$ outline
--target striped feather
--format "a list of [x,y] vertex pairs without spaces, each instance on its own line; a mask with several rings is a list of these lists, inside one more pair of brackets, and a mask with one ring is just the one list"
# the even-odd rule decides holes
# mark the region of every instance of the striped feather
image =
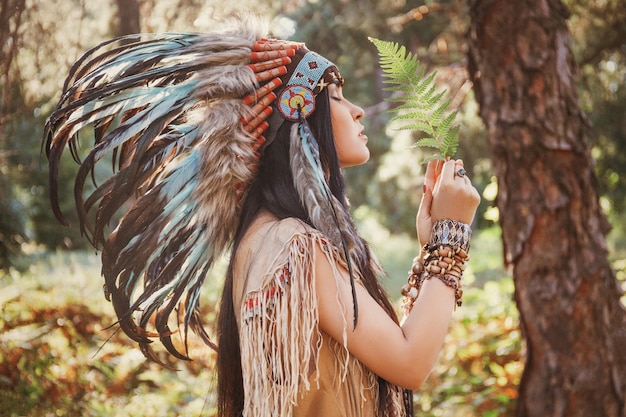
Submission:
[[312,223],[315,228],[325,234],[335,246],[343,249],[350,275],[354,315],[353,324],[355,328],[358,318],[358,307],[356,299],[353,264],[361,267],[363,260],[369,259],[369,252],[358,235],[351,220],[348,210],[332,193],[327,183],[319,155],[318,144],[305,119],[301,117],[299,123],[293,125],[291,132],[290,157],[295,186]]

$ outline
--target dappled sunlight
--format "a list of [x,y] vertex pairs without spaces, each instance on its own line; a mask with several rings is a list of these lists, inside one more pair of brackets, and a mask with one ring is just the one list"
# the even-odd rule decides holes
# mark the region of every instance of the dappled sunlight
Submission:
[[[10,415],[39,416],[53,409],[62,415],[118,416],[123,417],[193,415],[212,415],[215,399],[214,352],[193,337],[190,344],[191,362],[174,361],[163,355],[165,362],[179,370],[172,371],[146,361],[134,342],[116,329],[114,314],[102,291],[98,257],[93,253],[32,253],[30,267],[23,274],[14,270],[0,277],[2,318],[0,326],[0,404],[11,404],[11,408],[3,408]],[[420,416],[460,416],[477,406],[486,412],[510,410],[514,403],[515,387],[521,372],[520,336],[517,327],[517,314],[511,298],[512,284],[510,279],[485,282],[482,288],[467,288],[463,306],[456,311],[454,322],[437,366],[415,400],[424,413]],[[400,281],[406,279],[406,261],[398,253],[397,242],[403,242],[407,257],[415,248],[407,237],[391,235],[373,222],[363,224],[381,250],[381,259],[388,269],[402,271]],[[201,300],[202,310],[208,324],[213,324],[213,308],[219,297],[222,270],[206,283]],[[476,244],[472,257],[483,258],[481,246]],[[399,291],[393,284],[390,293]]]
[[[26,273],[19,273],[14,270],[0,277],[1,297],[0,348],[0,402],[4,415],[38,416],[57,409],[57,415],[124,416],[193,415],[209,414],[213,403],[214,376],[211,372],[215,353],[195,338],[190,339],[190,354],[195,360],[191,362],[173,361],[164,356],[166,362],[179,370],[172,371],[147,361],[134,342],[116,329],[113,309],[104,297],[99,270],[99,259],[91,253],[59,253],[35,256]],[[210,303],[211,295],[202,300]]]
[[[611,272],[616,276],[622,306],[626,309],[626,127],[626,11],[621,0],[568,0],[542,3],[547,9],[522,7],[516,2],[483,2],[345,1],[295,0],[286,2],[242,0],[237,2],[172,0],[97,2],[19,0],[3,2],[0,24],[0,250],[0,416],[81,416],[110,417],[211,416],[215,414],[215,353],[193,334],[188,335],[191,361],[175,361],[158,342],[154,347],[159,357],[175,371],[147,361],[135,343],[119,330],[112,305],[104,297],[100,254],[90,248],[76,216],[74,191],[75,163],[69,156],[58,165],[59,205],[72,228],[60,227],[50,207],[47,162],[41,143],[44,124],[63,91],[63,82],[73,62],[88,49],[119,34],[123,18],[130,15],[124,5],[136,5],[139,11],[134,28],[145,34],[174,31],[199,32],[225,29],[232,12],[251,11],[268,22],[274,36],[305,42],[338,64],[345,79],[345,96],[367,110],[362,122],[369,137],[370,163],[344,171],[355,223],[385,268],[384,287],[397,307],[413,259],[419,251],[414,222],[421,197],[427,151],[414,145],[423,136],[401,128],[402,121],[390,121],[392,105],[369,36],[406,45],[453,95],[452,107],[459,110],[460,135],[457,155],[483,199],[474,218],[469,267],[464,273],[464,305],[456,309],[447,339],[433,372],[415,397],[416,417],[494,417],[520,415],[535,402],[549,408],[563,398],[564,403],[593,408],[614,406],[615,392],[625,392],[615,379],[602,381],[604,368],[612,367],[617,375],[622,368],[608,362],[591,369],[584,359],[562,367],[563,359],[584,357],[602,361],[620,354],[622,328],[595,334],[581,351],[556,348],[560,341],[553,331],[541,344],[533,344],[528,356],[553,358],[560,366],[537,366],[529,371],[554,392],[518,389],[526,355],[512,281],[503,265],[502,223],[508,252],[513,253],[517,244],[529,253],[549,254],[567,246],[561,259],[575,265],[582,253],[598,255],[592,262],[582,261],[578,272],[601,266],[604,278],[612,278],[596,292],[583,287],[572,299],[554,298],[523,314],[527,324],[560,328],[555,308],[589,305],[593,311],[616,298]],[[199,307],[210,337],[215,340],[215,319],[228,259],[222,259],[205,280]],[[569,219],[570,223],[542,237],[555,241],[533,253],[539,237],[511,242],[509,237],[519,235],[529,207],[557,221]],[[542,206],[543,198],[590,179],[588,185],[565,198],[586,210],[579,212]],[[589,146],[590,160],[545,174],[562,156],[581,154]],[[110,176],[114,161],[103,158],[92,182],[102,185]],[[81,160],[91,149],[95,135],[84,132],[75,156]],[[522,13],[502,14],[513,10],[530,12],[533,36],[524,37]],[[570,230],[595,232],[596,244],[580,250],[591,241],[579,241]],[[561,296],[573,281],[568,268],[559,268]],[[566,22],[569,31],[559,30],[558,42],[547,42],[547,33]],[[540,14],[558,5],[560,11],[551,24]],[[607,318],[582,316],[572,329]],[[523,280],[516,278],[518,294],[534,294]],[[540,294],[544,271],[531,269]],[[595,216],[596,201],[612,228]],[[575,391],[586,383],[579,376],[598,385],[587,391]],[[185,345],[179,332],[172,337],[177,347]],[[516,201],[520,189],[533,199]],[[566,368],[572,380],[557,380]],[[562,133],[582,121],[580,130]],[[117,217],[113,218],[105,234],[114,229]],[[542,66],[554,55],[556,65]],[[552,84],[546,77],[556,68]],[[478,20],[481,9],[489,19]],[[511,271],[521,257],[512,258]],[[94,190],[89,178],[85,189]]]
[[485,283],[484,289],[466,289],[464,304],[457,311],[438,363],[423,388],[416,396],[418,407],[417,415],[427,417],[459,417],[471,415],[493,417],[514,414],[517,391],[523,368],[523,353],[521,335],[518,326],[518,313],[512,301],[513,285],[510,278]]

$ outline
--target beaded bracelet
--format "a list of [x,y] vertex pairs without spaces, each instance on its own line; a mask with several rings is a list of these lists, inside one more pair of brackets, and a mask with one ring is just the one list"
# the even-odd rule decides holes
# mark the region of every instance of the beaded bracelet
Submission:
[[431,238],[429,243],[435,246],[444,245],[448,245],[455,249],[459,248],[467,253],[469,252],[470,242],[472,234],[471,227],[467,224],[449,219],[437,220],[433,225],[431,233]]
[[411,310],[420,292],[424,281],[432,278],[436,278],[455,291],[455,308],[462,305],[462,297],[463,293],[461,282],[463,272],[469,259],[468,251],[471,234],[471,228],[465,224],[450,220],[443,220],[435,223],[431,237],[431,241],[424,246],[420,255],[414,259],[412,267],[408,275],[407,283],[402,287],[403,307],[407,315]]

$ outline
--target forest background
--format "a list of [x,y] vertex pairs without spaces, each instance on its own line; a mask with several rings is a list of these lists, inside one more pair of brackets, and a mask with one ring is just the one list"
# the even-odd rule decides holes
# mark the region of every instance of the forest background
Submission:
[[[461,135],[459,155],[483,198],[474,227],[475,232],[465,303],[457,312],[450,336],[438,365],[426,385],[416,396],[417,416],[523,416],[517,401],[527,351],[514,299],[514,281],[504,265],[500,212],[497,206],[498,180],[493,167],[493,158],[468,69],[468,34],[470,30],[470,9],[480,2],[454,0],[437,2],[404,0],[362,1],[241,1],[229,5],[217,0],[114,0],[96,2],[85,0],[2,0],[0,12],[0,329],[0,416],[87,415],[147,416],[212,415],[214,383],[212,353],[200,344],[194,346],[195,362],[174,364],[180,371],[170,371],[146,362],[128,338],[115,332],[113,311],[102,295],[97,256],[75,228],[65,229],[54,218],[48,204],[46,162],[40,147],[44,121],[59,98],[65,75],[81,53],[102,41],[123,33],[175,31],[208,31],[225,24],[225,17],[234,12],[251,11],[270,20],[276,36],[302,41],[337,63],[347,81],[344,94],[365,109],[372,159],[366,166],[346,170],[351,203],[361,231],[372,242],[390,277],[385,284],[391,294],[397,294],[417,248],[413,222],[422,184],[424,154],[411,146],[418,137],[391,123],[375,50],[367,36],[394,41],[407,46],[432,71],[437,71],[437,83],[447,90],[460,113]],[[626,153],[626,13],[618,0],[567,0],[570,47],[577,66],[576,83],[579,104],[590,127],[588,135],[600,205],[612,228],[606,237],[608,260],[621,287],[626,277]],[[69,157],[61,171],[62,208],[72,223],[74,162]],[[207,281],[202,304],[209,328],[222,277],[218,269]]]

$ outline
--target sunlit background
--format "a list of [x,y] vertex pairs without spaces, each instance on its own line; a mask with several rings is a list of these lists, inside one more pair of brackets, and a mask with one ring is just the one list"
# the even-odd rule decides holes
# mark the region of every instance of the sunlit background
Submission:
[[[459,153],[483,198],[474,228],[471,265],[465,281],[467,288],[463,307],[458,311],[439,363],[423,389],[415,395],[417,416],[474,416],[489,417],[513,415],[524,354],[513,295],[513,283],[503,267],[495,183],[484,127],[480,119],[466,65],[468,17],[466,1],[340,0],[292,1],[244,0],[229,3],[222,0],[3,0],[0,11],[1,93],[0,142],[0,416],[209,416],[214,414],[214,353],[199,342],[192,347],[193,363],[170,362],[179,371],[172,371],[147,362],[132,342],[115,330],[113,310],[103,297],[99,258],[80,235],[73,210],[73,162],[69,157],[60,172],[61,206],[74,227],[66,230],[54,218],[48,203],[46,162],[40,151],[43,123],[58,100],[69,68],[84,51],[120,33],[120,17],[139,5],[139,32],[210,31],[231,25],[232,15],[255,16],[266,23],[273,36],[301,41],[338,64],[346,80],[344,95],[365,108],[372,159],[367,165],[345,170],[352,210],[361,231],[371,243],[389,274],[385,286],[396,299],[418,245],[415,239],[414,221],[422,184],[424,152],[414,147],[416,135],[389,122],[388,103],[384,101],[377,55],[369,36],[401,43],[416,53],[430,71],[437,71],[437,83],[448,90],[462,127]],[[614,228],[608,236],[610,259],[622,284],[626,278],[626,151],[626,32],[622,0],[566,0],[572,14],[569,20],[573,51],[579,66],[579,103],[588,116],[602,206]],[[212,329],[213,308],[219,295],[223,269],[217,268],[206,281],[202,303],[208,329]]]

